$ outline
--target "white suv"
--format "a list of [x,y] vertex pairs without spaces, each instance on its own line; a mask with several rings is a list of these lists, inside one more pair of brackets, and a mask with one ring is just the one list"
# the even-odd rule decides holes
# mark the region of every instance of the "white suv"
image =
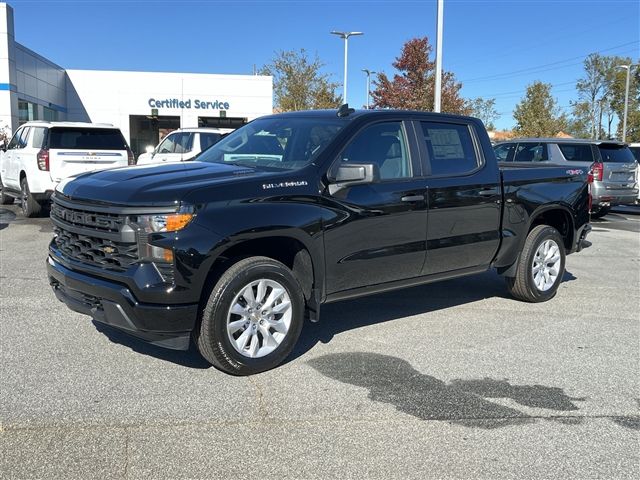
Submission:
[[120,130],[112,125],[68,122],[47,122],[33,121],[24,124],[17,129],[8,145],[0,155],[0,204],[11,204],[16,197],[21,200],[24,216],[31,217],[37,215],[48,201],[58,182],[65,178],[85,172],[134,164],[134,158]]
[[208,148],[222,138],[221,137],[233,129],[202,128],[186,128],[173,131],[166,136],[155,149],[148,147],[147,153],[141,154],[138,158],[137,165],[143,165],[170,162],[177,162],[189,160]]

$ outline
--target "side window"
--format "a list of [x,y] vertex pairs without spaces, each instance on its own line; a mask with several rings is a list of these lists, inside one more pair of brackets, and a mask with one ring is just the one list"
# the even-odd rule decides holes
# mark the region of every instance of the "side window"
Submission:
[[468,173],[476,169],[479,165],[469,127],[467,125],[429,122],[421,122],[424,138],[428,152],[432,175],[456,175]]
[[215,143],[221,139],[221,135],[217,133],[199,133],[200,140],[199,138],[200,144],[200,150],[203,151],[205,150]]
[[511,143],[505,144],[498,145],[494,147],[494,152],[498,161],[501,162],[508,162],[513,161],[514,152],[515,148],[515,144]]
[[177,134],[169,134],[160,144],[157,149],[157,153],[163,154],[164,153],[174,153],[174,143],[177,137]]
[[590,144],[582,144],[562,143],[558,143],[558,146],[566,160],[570,161],[593,162],[593,152]]
[[548,160],[547,149],[546,144],[538,143],[519,143],[515,155],[514,162],[536,162]]
[[184,133],[179,133],[175,135],[174,144],[174,152],[180,154],[187,153],[191,150],[193,133],[183,132]]
[[45,146],[46,137],[47,129],[40,127],[33,127],[32,144],[33,148],[44,148]]
[[354,138],[340,156],[340,162],[371,164],[379,166],[380,180],[387,180],[412,177],[412,170],[403,128],[401,122],[386,122],[372,125],[367,127]]
[[22,135],[24,128],[19,128],[14,134],[12,138],[7,147],[8,151],[10,149],[14,149],[18,148],[18,145],[20,140],[20,136]]
[[29,135],[31,128],[29,127],[25,127],[22,132],[20,136],[17,148],[21,149],[26,148]]

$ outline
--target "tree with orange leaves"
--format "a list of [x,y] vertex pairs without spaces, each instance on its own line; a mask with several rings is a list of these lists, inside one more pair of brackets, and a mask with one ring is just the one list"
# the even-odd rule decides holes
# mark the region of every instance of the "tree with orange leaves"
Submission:
[[[372,94],[374,108],[389,108],[432,111],[434,107],[435,63],[429,59],[432,49],[427,37],[410,39],[403,46],[401,54],[391,65],[398,71],[391,80],[385,73],[379,73],[374,83],[375,89]],[[461,83],[456,81],[454,74],[450,72],[442,72],[442,90],[441,99],[442,113],[469,114],[471,110],[464,99],[460,96]]]

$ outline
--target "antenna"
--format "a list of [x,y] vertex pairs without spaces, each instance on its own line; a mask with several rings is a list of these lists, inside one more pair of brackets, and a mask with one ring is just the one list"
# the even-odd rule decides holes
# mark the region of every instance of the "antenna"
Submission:
[[338,117],[345,117],[355,112],[355,109],[349,107],[348,103],[345,103],[339,107],[337,114]]

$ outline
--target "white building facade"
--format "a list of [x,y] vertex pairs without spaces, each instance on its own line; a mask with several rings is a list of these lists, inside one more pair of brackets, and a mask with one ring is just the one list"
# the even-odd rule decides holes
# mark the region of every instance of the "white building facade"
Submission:
[[272,113],[272,100],[273,96],[272,77],[268,76],[87,70],[67,70],[16,42],[15,37],[12,6],[0,2],[0,127],[13,132],[20,124],[30,120],[77,121],[112,124],[120,128],[134,151],[139,154],[148,145],[154,145],[169,131],[179,128],[204,126],[209,127],[237,127],[257,117]]

